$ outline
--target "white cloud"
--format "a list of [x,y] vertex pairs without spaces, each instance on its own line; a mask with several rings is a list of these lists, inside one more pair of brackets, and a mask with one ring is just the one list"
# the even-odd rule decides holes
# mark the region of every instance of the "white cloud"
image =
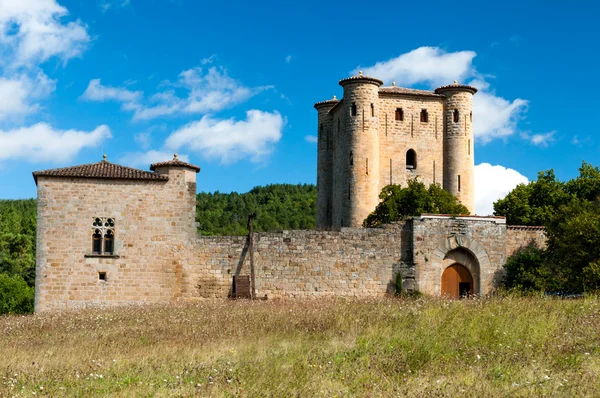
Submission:
[[475,212],[479,215],[493,215],[493,203],[499,199],[504,197],[519,184],[526,184],[529,182],[527,178],[514,169],[506,168],[500,165],[493,166],[488,163],[482,163],[475,166]]
[[104,124],[89,132],[74,130],[56,130],[46,123],[40,123],[27,127],[23,127],[5,131],[0,130],[0,161],[15,159],[31,162],[64,162],[69,161],[73,158],[84,148],[96,147],[105,140],[112,137],[109,127]]
[[313,135],[308,135],[304,137],[305,141],[309,143],[317,143],[318,141],[318,137]]
[[135,142],[143,149],[147,149],[150,147],[151,141],[151,133],[149,132],[145,132],[137,134],[134,137]]
[[555,131],[550,131],[552,132],[536,134],[531,134],[527,132],[521,133],[521,137],[531,142],[533,145],[541,147],[547,147],[551,142],[555,141],[554,134],[555,136]]
[[[477,53],[471,51],[447,52],[437,47],[421,47],[389,60],[377,63],[373,66],[362,68],[364,74],[378,78],[388,82],[395,81],[398,85],[410,86],[418,84],[424,84],[433,88],[443,85],[451,84],[455,80],[462,82],[467,82],[480,90],[473,98],[474,135],[479,142],[485,143],[497,138],[510,136],[517,131],[517,124],[527,110],[528,101],[520,98],[511,101],[498,96],[490,88],[485,76],[479,73],[473,65],[473,60]],[[352,72],[357,74],[360,66]]]
[[129,0],[105,0],[100,3],[100,7],[103,12],[107,12],[109,9],[113,8],[122,8],[127,6],[132,2]]
[[[128,153],[120,159],[120,163],[133,167],[148,168],[151,164],[164,161],[172,160],[174,153],[162,150],[150,150],[146,152],[136,152]],[[189,162],[189,156],[187,155],[178,154],[178,159],[185,162]]]
[[94,79],[90,81],[85,92],[81,95],[81,99],[89,101],[97,101],[101,102],[108,101],[112,101],[125,102],[125,103],[137,101],[143,94],[141,91],[131,91],[124,88],[119,88],[102,85],[100,79]]
[[271,153],[275,144],[281,139],[281,132],[286,122],[278,112],[271,113],[258,110],[249,110],[247,114],[246,120],[237,121],[233,119],[215,119],[209,116],[204,116],[201,120],[190,123],[171,134],[166,140],[165,147],[174,150],[181,148],[195,151],[201,156],[218,159],[223,163],[231,163],[244,158],[248,158],[255,163],[263,163]]
[[81,55],[90,41],[86,28],[79,20],[68,22],[63,22],[64,18],[68,15],[68,11],[54,0],[0,0],[0,47],[2,51],[2,59],[1,64],[12,68],[36,66],[55,56],[66,62],[70,59]]
[[290,63],[292,59],[292,55],[289,55],[285,57],[285,61],[286,63]]
[[16,75],[11,78],[0,77],[0,121],[13,120],[17,120],[28,114],[36,112],[40,107],[36,100],[44,98],[54,91],[55,87],[55,81],[51,80],[44,73],[39,72],[36,76],[30,77],[26,75]]
[[[437,47],[421,47],[397,57],[362,69],[365,75],[376,77],[387,82],[395,81],[399,85],[409,86],[421,83],[427,83],[432,86],[438,86],[448,84],[457,79],[463,80],[476,75],[476,71],[472,64],[472,60],[477,54],[472,51],[464,51],[448,53]],[[358,67],[352,72],[356,74],[362,68]]]
[[[223,67],[211,66],[203,66],[194,68],[181,72],[176,83],[165,82],[161,85],[168,88],[145,99],[140,91],[131,91],[125,88],[117,88],[102,85],[99,79],[92,80],[82,98],[95,101],[102,101],[113,100],[121,103],[124,110],[133,112],[133,120],[148,120],[163,116],[178,114],[204,114],[225,109],[246,101],[253,96],[265,90],[271,89],[271,86],[264,86],[253,88],[245,87],[237,81],[229,76]],[[214,57],[202,60],[201,65],[212,64]],[[174,89],[182,89],[187,92],[187,96],[179,96]]]

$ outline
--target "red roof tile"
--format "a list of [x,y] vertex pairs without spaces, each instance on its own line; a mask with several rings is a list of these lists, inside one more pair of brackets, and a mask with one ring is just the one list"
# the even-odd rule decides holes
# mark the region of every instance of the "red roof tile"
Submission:
[[186,162],[184,162],[178,159],[176,153],[173,160],[166,161],[154,163],[150,166],[150,170],[154,171],[157,168],[165,166],[171,166],[189,168],[196,171],[196,173],[200,172],[200,167],[197,166]]
[[33,176],[36,182],[39,177],[58,177],[81,178],[116,179],[137,180],[147,180],[164,181],[168,180],[168,176],[154,172],[150,172],[141,170],[119,165],[104,160],[100,162],[69,167],[45,170],[33,172]]

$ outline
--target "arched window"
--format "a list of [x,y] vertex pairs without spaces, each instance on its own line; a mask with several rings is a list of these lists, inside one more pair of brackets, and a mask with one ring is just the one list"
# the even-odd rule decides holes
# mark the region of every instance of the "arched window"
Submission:
[[409,149],[406,154],[406,168],[409,169],[416,169],[417,165],[417,158],[416,153],[413,149]]
[[428,113],[426,109],[422,109],[420,115],[420,122],[424,123],[428,123]]
[[102,250],[102,235],[100,230],[96,229],[93,234],[92,237],[93,250],[91,251],[95,254],[100,254]]
[[398,121],[403,121],[403,109],[401,108],[397,108],[395,112],[395,120]]
[[454,123],[458,123],[459,121],[459,110],[457,109],[455,109],[453,113],[453,119]]
[[114,234],[112,230],[107,230],[104,236],[104,254],[111,254],[112,256],[114,249]]
[[92,225],[92,254],[99,255],[113,255],[115,250],[115,218],[104,218],[99,217],[93,218]]
[[355,103],[353,102],[351,106],[351,114],[352,116],[356,116],[357,114],[357,108]]

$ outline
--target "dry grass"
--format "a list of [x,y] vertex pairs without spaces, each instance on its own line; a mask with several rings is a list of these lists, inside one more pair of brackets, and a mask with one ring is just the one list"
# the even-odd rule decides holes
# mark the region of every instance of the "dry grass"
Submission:
[[133,396],[368,396],[447,396],[451,397],[542,396],[600,396],[600,298],[572,301],[535,298],[502,298],[449,301],[430,299],[412,299],[281,301],[204,301],[186,304],[82,311],[22,317],[0,317],[0,396],[79,396],[102,395]]

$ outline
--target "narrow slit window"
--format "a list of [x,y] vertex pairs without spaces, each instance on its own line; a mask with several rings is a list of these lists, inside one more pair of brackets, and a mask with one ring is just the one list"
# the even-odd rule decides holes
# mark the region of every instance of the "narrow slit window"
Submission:
[[428,123],[428,111],[426,109],[422,109],[420,115],[420,122],[424,123]]
[[351,185],[349,182],[348,187],[348,199],[352,198],[351,197]]
[[320,124],[319,129],[319,138],[322,138],[323,134],[323,126],[324,125]]
[[460,175],[457,176],[458,188],[458,192],[462,191],[461,190],[461,180]]
[[468,141],[468,155],[472,154],[471,153],[471,143],[469,139]]
[[366,160],[366,166],[365,164],[366,170],[365,168],[366,172],[366,175],[370,174],[369,173],[369,169],[368,158]]
[[353,163],[353,153],[351,150],[349,153],[349,163],[352,167]]
[[373,103],[371,103],[371,117],[374,117],[375,115],[375,107]]
[[471,110],[470,115],[470,122],[474,121],[473,120],[473,113]]
[[357,114],[357,107],[355,103],[353,102],[351,106],[351,116],[356,116]]
[[107,279],[107,274],[108,273],[100,271],[102,272],[98,272],[98,279],[101,281],[106,281]]
[[416,169],[417,165],[417,158],[416,153],[413,149],[409,149],[406,154],[406,168],[409,169]]
[[458,123],[459,121],[459,110],[457,109],[456,108],[453,112],[453,119],[454,123]]
[[403,109],[401,108],[397,108],[395,112],[395,120],[398,121],[403,121],[404,117],[403,113]]

